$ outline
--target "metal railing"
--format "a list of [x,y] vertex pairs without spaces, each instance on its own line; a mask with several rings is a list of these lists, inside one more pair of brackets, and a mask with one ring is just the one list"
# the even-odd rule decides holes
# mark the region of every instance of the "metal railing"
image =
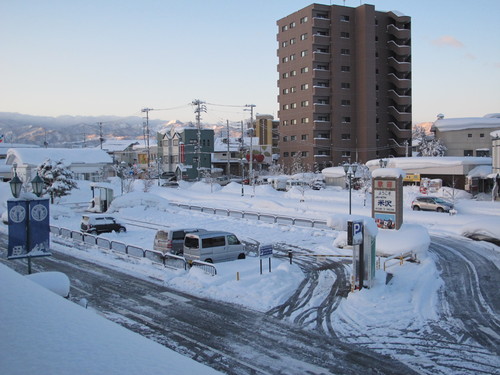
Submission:
[[[399,264],[399,265],[403,265],[405,260],[407,261],[418,262],[417,256],[415,252],[411,251],[407,252],[393,255],[385,259],[383,265],[383,270],[386,271],[386,267],[387,268],[391,266]],[[393,260],[397,260],[397,262],[392,262],[390,265],[386,263]]]
[[175,205],[181,208],[200,212],[245,219],[251,219],[277,224],[293,225],[323,229],[331,229],[327,225],[326,220],[311,219],[309,218],[293,217],[277,215],[252,211],[236,210],[208,207],[196,205],[193,205],[171,202]]
[[[118,241],[114,241],[99,237],[99,236],[50,225],[50,233],[62,237],[67,238],[92,246],[96,246],[100,248],[125,254],[128,256],[139,258],[146,258],[155,263],[162,264],[163,266],[175,269],[182,269],[187,270],[187,263],[184,257],[169,253],[165,253],[154,250],[146,249],[133,245],[128,245]],[[210,275],[216,275],[217,273],[214,264],[209,264],[211,268],[205,267],[204,262],[196,262],[199,263],[203,263],[202,269]]]
[[190,265],[193,267],[199,268],[203,270],[206,274],[207,273],[212,276],[215,276],[217,273],[216,267],[211,263],[201,261],[193,260]]

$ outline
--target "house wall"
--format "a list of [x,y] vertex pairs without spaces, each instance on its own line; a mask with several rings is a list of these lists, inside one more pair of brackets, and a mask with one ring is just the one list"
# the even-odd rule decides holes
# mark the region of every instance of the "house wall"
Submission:
[[492,139],[492,173],[496,174],[500,174],[500,137],[497,137]]
[[457,156],[461,157],[466,156],[491,156],[492,147],[490,134],[492,130],[491,128],[472,128],[472,129],[441,131],[439,129],[435,129],[435,134],[436,138],[441,140],[447,148],[446,156]]

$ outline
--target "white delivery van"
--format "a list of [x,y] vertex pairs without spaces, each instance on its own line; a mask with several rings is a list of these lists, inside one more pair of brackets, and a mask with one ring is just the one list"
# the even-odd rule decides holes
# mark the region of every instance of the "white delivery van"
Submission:
[[184,258],[190,263],[195,260],[211,263],[236,260],[237,259],[245,259],[245,250],[244,246],[234,234],[229,232],[207,231],[208,232],[194,233],[187,233],[184,240]]

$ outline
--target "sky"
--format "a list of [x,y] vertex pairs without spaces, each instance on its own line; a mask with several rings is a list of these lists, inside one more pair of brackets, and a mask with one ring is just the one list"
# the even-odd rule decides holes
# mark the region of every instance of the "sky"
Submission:
[[[242,120],[251,117],[244,105],[255,104],[254,113],[277,115],[277,62],[276,21],[312,3],[304,0],[257,0],[249,2],[229,0],[193,1],[130,0],[44,1],[30,0],[0,1],[0,111],[46,116],[75,115],[90,116],[113,115],[119,116],[142,115],[141,108],[152,108],[150,118],[168,120],[195,121],[194,107],[190,104],[194,99],[205,100],[207,112],[202,114],[202,121],[213,123]],[[500,52],[498,15],[500,11],[500,2],[496,0],[461,1],[451,0],[375,0],[368,2],[381,11],[397,10],[412,17],[412,67],[413,123],[435,121],[438,112],[450,117],[479,117],[489,113],[499,112]],[[344,5],[355,7],[365,2],[358,0],[346,0]],[[332,0],[318,3],[343,5],[344,1]]]

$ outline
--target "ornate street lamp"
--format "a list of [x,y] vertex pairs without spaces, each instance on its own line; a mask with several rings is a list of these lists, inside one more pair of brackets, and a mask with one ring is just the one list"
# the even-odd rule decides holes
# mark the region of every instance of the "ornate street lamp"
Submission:
[[12,194],[15,198],[19,198],[23,183],[19,178],[16,171],[17,167],[17,163],[14,163],[13,166],[14,173],[14,177],[9,182]]
[[344,163],[343,166],[345,173],[349,180],[349,215],[351,215],[351,200],[352,182],[352,177],[355,176],[355,173],[357,169],[357,165],[355,164]]
[[43,188],[45,184],[43,180],[37,173],[35,177],[33,178],[31,182],[33,191],[36,196],[39,197],[41,196],[43,189]]

